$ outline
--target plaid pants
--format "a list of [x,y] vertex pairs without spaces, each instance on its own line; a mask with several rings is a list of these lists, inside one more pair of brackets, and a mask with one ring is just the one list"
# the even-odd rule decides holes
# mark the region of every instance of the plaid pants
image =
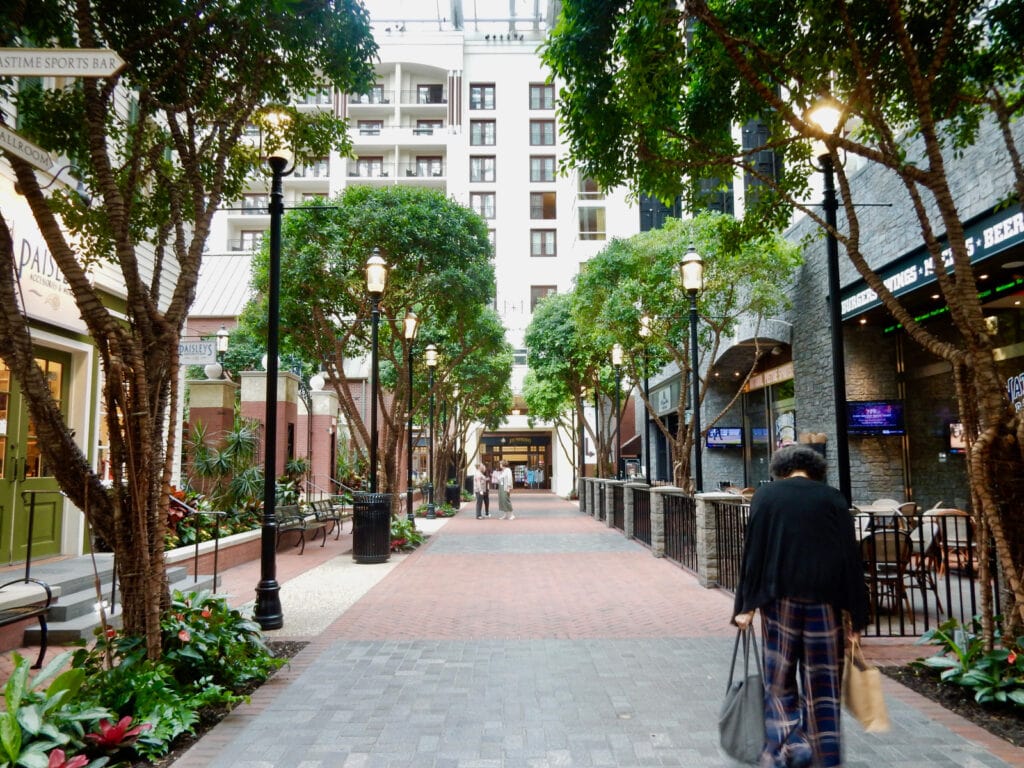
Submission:
[[765,662],[765,707],[766,740],[760,763],[760,768],[784,768],[788,765],[813,765],[819,768],[834,768],[842,764],[840,737],[840,691],[843,654],[843,629],[841,620],[829,605],[786,599],[781,599],[761,607]]

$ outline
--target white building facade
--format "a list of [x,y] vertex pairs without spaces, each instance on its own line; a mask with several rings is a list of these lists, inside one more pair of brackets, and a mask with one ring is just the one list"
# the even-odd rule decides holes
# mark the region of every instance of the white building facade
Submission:
[[[476,435],[485,461],[509,460],[519,485],[533,484],[567,496],[574,488],[574,468],[550,425],[529,425],[525,405],[519,396],[526,370],[523,337],[538,301],[552,293],[570,291],[581,264],[601,250],[614,237],[627,237],[640,231],[639,210],[627,201],[625,191],[605,192],[563,165],[566,152],[555,114],[556,84],[551,84],[537,52],[551,21],[536,13],[488,20],[464,19],[456,1],[450,18],[375,20],[375,35],[380,48],[376,84],[368,95],[316,93],[303,100],[302,109],[329,109],[349,120],[353,157],[331,156],[301,168],[284,179],[285,209],[311,196],[334,195],[350,184],[430,186],[478,212],[487,221],[494,250],[497,309],[516,354],[512,384],[517,408],[498,432]],[[212,252],[248,252],[258,247],[269,226],[266,189],[252,189],[245,199],[217,217],[208,246]],[[477,445],[467,446],[472,461]]]

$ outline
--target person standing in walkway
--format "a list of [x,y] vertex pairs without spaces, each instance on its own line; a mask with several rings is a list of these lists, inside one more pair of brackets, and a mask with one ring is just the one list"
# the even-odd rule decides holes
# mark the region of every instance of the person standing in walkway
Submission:
[[481,510],[484,510],[484,516],[489,517],[489,489],[490,479],[487,472],[486,466],[481,462],[476,465],[476,472],[474,478],[474,491],[476,499],[476,518],[481,520]]
[[[834,768],[843,764],[840,737],[840,701],[844,640],[855,640],[868,621],[868,598],[848,502],[838,490],[824,483],[827,465],[823,457],[812,449],[797,443],[774,452],[770,470],[775,481],[759,488],[753,496],[735,602],[733,623],[742,628],[751,625],[755,611],[760,609],[763,639],[765,696],[764,709],[766,735],[759,768]],[[849,615],[848,629],[844,631],[844,613]]]
[[513,477],[512,472],[506,460],[502,460],[498,486],[499,494],[499,510],[502,512],[501,519],[505,519],[514,520],[515,518],[510,497],[513,484]]

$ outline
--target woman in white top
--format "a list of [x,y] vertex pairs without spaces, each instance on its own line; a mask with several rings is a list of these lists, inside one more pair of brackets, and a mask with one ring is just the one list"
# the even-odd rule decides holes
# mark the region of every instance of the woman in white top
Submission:
[[501,519],[515,520],[510,496],[513,484],[513,476],[507,461],[502,460],[498,486],[499,494],[499,510],[502,512]]

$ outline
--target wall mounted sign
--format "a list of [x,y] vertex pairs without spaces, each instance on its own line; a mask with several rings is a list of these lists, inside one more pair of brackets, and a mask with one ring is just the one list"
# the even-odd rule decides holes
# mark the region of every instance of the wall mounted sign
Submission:
[[[1005,210],[993,215],[986,215],[965,227],[966,246],[971,263],[976,264],[999,253],[1024,242],[1024,211]],[[883,282],[896,297],[936,281],[932,257],[925,247],[921,247],[877,271]],[[857,316],[881,304],[877,294],[861,279],[855,285],[841,293],[842,298],[841,309],[844,320]],[[943,252],[943,262],[948,268],[952,263],[952,251],[947,247]]]

